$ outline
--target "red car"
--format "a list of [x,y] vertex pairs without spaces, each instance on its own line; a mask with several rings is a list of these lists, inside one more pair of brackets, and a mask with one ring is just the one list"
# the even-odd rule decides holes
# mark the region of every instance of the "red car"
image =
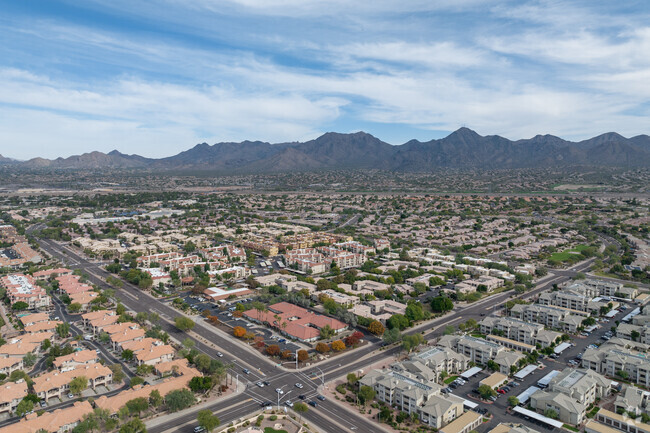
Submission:
[[497,392],[501,394],[506,394],[506,391],[502,389],[498,389]]

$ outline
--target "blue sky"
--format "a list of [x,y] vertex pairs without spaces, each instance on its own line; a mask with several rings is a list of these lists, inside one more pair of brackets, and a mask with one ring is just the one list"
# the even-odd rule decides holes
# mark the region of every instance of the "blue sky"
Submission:
[[515,140],[546,133],[577,140],[614,130],[626,136],[650,133],[650,1],[579,1],[427,0],[354,2],[339,0],[140,0],[26,1],[0,0],[0,155],[16,158],[68,156],[93,150],[135,153],[151,157],[171,156],[200,142],[259,140],[274,142],[310,140],[327,131],[350,132],[364,130],[392,144],[443,137],[463,125],[483,135],[499,134]]

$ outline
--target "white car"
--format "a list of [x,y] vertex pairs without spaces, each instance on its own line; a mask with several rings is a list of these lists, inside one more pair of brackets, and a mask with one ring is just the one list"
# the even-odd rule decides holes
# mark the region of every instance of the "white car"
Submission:
[[302,389],[304,387],[303,384],[299,383],[296,383],[295,386],[300,389]]
[[284,394],[283,390],[279,388],[276,388],[275,392],[281,395]]
[[292,402],[288,400],[285,403],[285,405],[289,407],[293,407],[294,406],[293,402]]

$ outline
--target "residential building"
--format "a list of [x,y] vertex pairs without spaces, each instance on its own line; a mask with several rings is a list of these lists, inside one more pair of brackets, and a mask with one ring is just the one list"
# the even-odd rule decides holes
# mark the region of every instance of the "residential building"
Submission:
[[69,392],[69,384],[75,378],[84,376],[88,381],[88,387],[94,389],[99,386],[107,385],[112,383],[112,372],[109,368],[98,363],[80,365],[73,369],[64,371],[53,371],[34,378],[33,379],[33,388],[36,395],[43,400],[47,401],[53,397],[60,398],[64,395]]
[[26,381],[22,379],[15,383],[13,382],[8,382],[0,386],[0,413],[10,412],[9,413],[14,412],[17,406],[28,393],[28,387]]
[[468,433],[473,430],[482,424],[483,420],[483,416],[477,412],[471,411],[467,411],[450,423],[443,427],[438,431],[441,433]]
[[599,422],[616,429],[628,433],[650,433],[650,425],[641,422],[627,416],[618,414],[605,409],[601,408],[599,412],[595,415],[594,419]]
[[0,285],[6,289],[7,295],[12,305],[20,301],[24,302],[28,304],[28,309],[46,308],[51,305],[51,299],[44,289],[36,284],[34,278],[30,276],[22,274],[11,274],[0,278]]
[[466,370],[470,361],[468,357],[454,351],[447,347],[435,346],[437,347],[429,348],[411,356],[411,360],[418,360],[425,364],[428,368],[434,372],[437,381],[441,380],[441,375],[443,371],[449,374],[457,374]]
[[46,412],[40,416],[35,412],[29,414],[21,421],[0,428],[0,433],[36,433],[44,431],[51,433],[64,433],[69,432],[87,415],[93,412],[93,408],[88,401],[77,401],[70,407],[63,409],[57,409],[51,412]]

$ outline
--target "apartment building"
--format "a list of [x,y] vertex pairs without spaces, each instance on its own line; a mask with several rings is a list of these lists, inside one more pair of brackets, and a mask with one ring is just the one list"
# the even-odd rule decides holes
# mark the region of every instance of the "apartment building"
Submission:
[[395,366],[391,371],[381,370],[373,370],[360,379],[360,384],[364,386],[371,386],[376,392],[376,399],[384,402],[409,414],[416,413],[424,424],[438,429],[450,423],[463,413],[463,400],[454,396],[440,397],[441,387],[430,380],[430,375],[423,376],[420,372],[414,374],[408,371],[413,366]]
[[163,342],[157,339],[148,337],[141,340],[136,340],[125,343],[122,346],[122,350],[130,350],[134,353],[137,364],[140,365],[145,364],[150,365],[154,365],[161,362],[167,362],[173,360],[174,354],[175,352],[172,346],[164,344]]
[[13,371],[20,370],[24,369],[23,359],[19,357],[10,357],[8,356],[0,358],[0,374],[5,374],[3,375],[9,376]]
[[64,433],[72,431],[75,426],[87,415],[93,412],[91,404],[87,401],[77,401],[72,406],[64,409],[57,409],[51,412],[46,412],[40,416],[34,412],[26,415],[24,419],[17,423],[10,424],[0,428],[0,433],[36,433],[44,431],[50,433]]
[[582,367],[591,369],[601,374],[613,377],[617,376],[618,372],[625,372],[627,379],[634,383],[650,388],[650,360],[647,356],[647,353],[642,353],[621,347],[615,344],[604,344],[596,349],[587,349],[584,353],[582,359]]
[[390,290],[391,286],[387,284],[382,283],[369,280],[361,280],[355,281],[352,285],[352,291],[358,291],[367,290],[371,291],[386,290]]
[[561,307],[555,306],[535,304],[516,304],[509,311],[510,316],[528,323],[539,323],[549,328],[562,330],[562,331],[575,333],[583,320],[590,315],[585,311],[573,310]]
[[630,385],[624,387],[621,393],[618,394],[614,403],[615,412],[623,411],[627,413],[633,413],[639,416],[643,413],[650,414],[650,392]]
[[553,391],[538,391],[530,396],[530,405],[540,413],[544,413],[550,410],[554,411],[558,415],[558,419],[565,423],[575,425],[580,425],[585,418],[587,405],[579,402],[573,398],[561,392]]
[[11,274],[0,278],[0,285],[6,289],[7,295],[12,305],[21,301],[28,304],[28,309],[46,308],[51,305],[51,299],[44,289],[36,284],[34,278],[30,276],[22,274]]
[[82,350],[71,354],[58,357],[53,360],[53,365],[62,372],[73,370],[81,366],[94,364],[99,362],[99,358],[95,350]]
[[609,281],[590,279],[582,280],[582,284],[594,288],[600,296],[617,297],[630,299],[634,299],[639,293],[638,288],[626,287],[623,284]]
[[20,402],[28,393],[28,387],[26,382],[22,379],[14,383],[12,382],[8,382],[0,386],[0,413],[13,413]]
[[116,324],[119,318],[115,311],[109,310],[97,310],[99,311],[90,312],[82,315],[82,323],[86,329],[92,330],[93,335],[97,335],[105,328],[111,325]]
[[485,334],[490,334],[503,335],[505,338],[529,345],[535,346],[539,344],[542,347],[547,347],[555,341],[562,335],[558,332],[548,331],[544,329],[544,325],[537,323],[532,323],[517,319],[512,318],[492,317],[488,317],[479,322],[481,332]]
[[387,320],[395,314],[405,314],[406,309],[406,305],[396,301],[390,300],[378,300],[374,301],[368,301],[363,304],[356,305],[350,310],[353,314],[370,319],[379,321],[385,324]]
[[36,395],[43,400],[47,401],[52,398],[60,398],[69,392],[69,384],[75,378],[84,376],[88,381],[88,387],[94,389],[99,386],[107,385],[112,383],[112,372],[109,368],[98,363],[80,365],[73,369],[64,371],[53,371],[34,378],[33,379],[33,388]]
[[561,392],[586,405],[594,403],[599,399],[609,396],[611,392],[611,385],[612,381],[592,370],[586,369],[579,369],[567,368],[551,379],[547,389],[553,391]]
[[638,341],[644,344],[650,344],[650,323],[646,323],[643,325],[637,325],[625,323],[620,323],[616,329],[616,336],[620,338]]
[[346,306],[346,307],[351,306],[357,305],[360,301],[358,297],[348,295],[344,293],[340,293],[334,290],[328,289],[323,291],[312,293],[312,300],[317,300],[322,299],[323,296],[329,297],[332,300],[339,305]]
[[419,352],[411,357],[411,360],[416,360],[421,362],[424,364],[434,373],[436,382],[440,380],[440,376],[443,371],[449,374],[457,374],[466,370],[470,361],[468,357],[454,351],[447,347],[436,346],[423,351]]
[[506,350],[504,347],[499,344],[479,338],[468,336],[458,336],[448,335],[442,337],[438,343],[439,346],[448,347],[465,356],[472,362],[483,365],[486,365],[488,361],[494,359],[499,352]]
[[296,282],[298,278],[294,275],[286,274],[271,274],[269,275],[259,276],[255,276],[255,280],[263,287],[268,287],[272,285],[277,285],[283,287],[284,283],[292,282]]

